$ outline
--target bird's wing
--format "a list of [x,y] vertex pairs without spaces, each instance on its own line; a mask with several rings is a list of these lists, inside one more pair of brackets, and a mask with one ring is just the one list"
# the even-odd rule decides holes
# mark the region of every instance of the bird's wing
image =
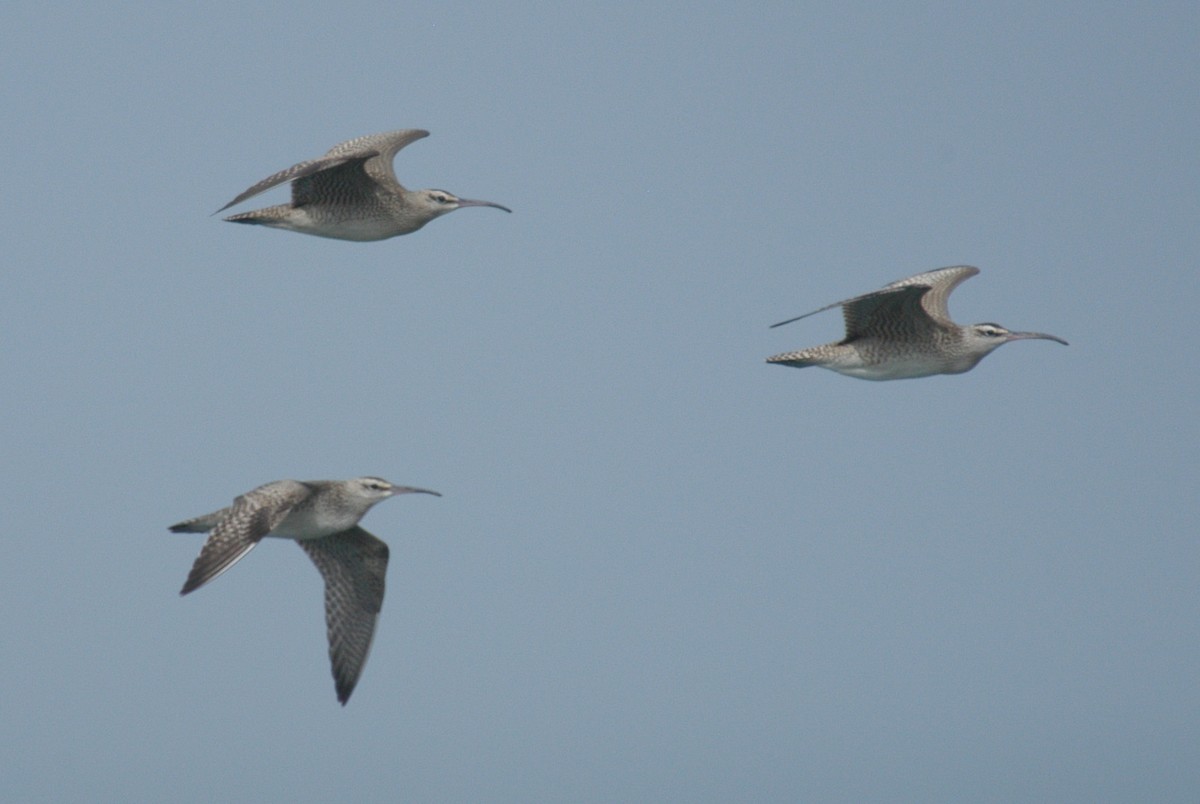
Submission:
[[924,335],[934,324],[921,305],[921,299],[931,290],[928,286],[915,284],[883,289],[843,303],[843,312],[846,328],[846,341],[869,336],[892,338]]
[[[352,154],[337,156],[327,156],[302,162],[278,172],[255,184],[237,196],[214,214],[219,213],[254,196],[283,183],[309,178],[327,171],[331,172],[340,167],[350,171],[361,172],[362,163],[374,156],[376,152],[362,154]],[[295,204],[295,187],[293,187],[293,201]]]
[[180,594],[185,595],[214,579],[227,570],[245,555],[265,536],[283,521],[292,508],[311,493],[311,489],[303,483],[288,480],[266,484],[238,497],[213,528],[192,568]]
[[360,527],[355,527],[326,537],[298,541],[316,566],[324,579],[327,629],[331,667],[339,702],[345,705],[354,689],[368,657],[384,595],[389,550],[385,543]]
[[772,324],[769,328],[776,328],[817,314],[858,300],[865,297],[857,297],[831,304],[805,314],[800,315],[789,319]]
[[330,204],[353,207],[372,204],[381,185],[367,174],[366,166],[374,160],[373,152],[367,155],[346,157],[343,161],[338,161],[324,169],[296,178],[291,185],[291,202],[293,207],[300,207],[310,204]]
[[929,288],[923,286],[919,288],[902,288],[889,286],[883,289],[833,303],[805,314],[771,325],[772,329],[838,307],[842,307],[846,328],[846,339],[857,338],[869,331],[876,320],[897,315],[903,311],[906,298],[915,291],[918,297]]
[[249,188],[220,209],[218,213],[271,188],[292,181],[292,205],[299,206],[315,201],[336,200],[351,204],[371,197],[379,185],[392,189],[403,189],[395,177],[392,162],[396,153],[408,144],[430,134],[425,130],[410,129],[360,137],[336,145],[320,158],[304,161],[272,175]]
[[324,158],[341,158],[366,159],[363,167],[366,177],[386,187],[402,188],[394,173],[393,160],[398,151],[417,140],[429,136],[429,131],[417,129],[407,129],[363,136],[335,145]]
[[926,286],[930,289],[924,296],[921,303],[926,314],[937,323],[946,326],[955,326],[951,320],[948,311],[948,297],[959,284],[980,272],[977,267],[963,265],[937,269],[891,283],[884,288],[889,289],[911,286]]
[[[945,326],[954,326],[948,315],[946,300],[955,287],[966,279],[979,273],[979,269],[971,266],[953,266],[923,273],[890,283],[879,290],[830,304],[808,313],[770,325],[774,328],[838,307],[843,307],[848,339],[863,334],[870,328],[897,315],[910,315],[915,308],[918,321],[928,318],[925,324],[935,323]],[[913,299],[921,299],[919,307],[913,308]]]

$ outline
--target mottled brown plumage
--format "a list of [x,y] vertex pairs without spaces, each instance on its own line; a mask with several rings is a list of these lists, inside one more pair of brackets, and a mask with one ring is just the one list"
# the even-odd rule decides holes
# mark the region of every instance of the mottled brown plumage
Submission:
[[379,478],[366,477],[343,481],[308,481],[282,480],[266,484],[236,498],[232,506],[170,526],[172,532],[211,532],[180,593],[186,595],[221,575],[267,536],[297,540],[324,578],[329,652],[338,700],[344,705],[352,693],[367,658],[384,596],[384,581],[389,553],[387,545],[356,524],[373,505],[392,496],[407,493],[440,494],[426,489],[397,486]]
[[426,130],[408,129],[361,137],[338,144],[322,157],[298,163],[255,184],[221,208],[218,213],[282,183],[291,182],[292,202],[226,217],[226,221],[262,225],[330,238],[360,241],[380,240],[416,231],[435,218],[466,206],[489,206],[511,212],[507,207],[491,202],[459,198],[445,191],[433,189],[409,191],[400,184],[394,173],[393,160],[397,152],[410,143],[429,135]]
[[960,373],[970,370],[992,351],[1005,343],[1020,339],[1045,339],[1067,344],[1059,337],[1037,332],[1012,332],[992,322],[960,327],[950,319],[947,306],[948,295],[961,283],[980,272],[973,266],[954,266],[924,273],[891,283],[880,290],[835,303],[798,317],[772,325],[777,327],[839,306],[843,308],[846,336],[840,341],[767,357],[767,362],[797,367],[818,366],[858,378],[878,381]]

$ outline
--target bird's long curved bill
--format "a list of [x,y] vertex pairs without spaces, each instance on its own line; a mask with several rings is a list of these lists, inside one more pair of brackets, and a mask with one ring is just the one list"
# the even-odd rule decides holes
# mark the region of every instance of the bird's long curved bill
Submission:
[[397,486],[392,488],[392,494],[395,495],[410,493],[420,493],[429,494],[435,496],[443,496],[438,492],[422,488]]
[[458,208],[473,206],[486,207],[493,207],[511,213],[512,210],[500,204],[488,201],[460,198],[458,198]]
[[1042,339],[1054,341],[1064,345],[1069,345],[1066,340],[1050,334],[1035,332],[1010,332],[1007,340],[1032,339]]

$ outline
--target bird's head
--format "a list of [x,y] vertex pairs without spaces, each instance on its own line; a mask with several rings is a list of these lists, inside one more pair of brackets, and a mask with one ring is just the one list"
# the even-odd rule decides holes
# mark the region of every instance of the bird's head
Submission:
[[456,197],[453,193],[438,189],[427,189],[416,192],[412,202],[432,219],[464,207],[478,206],[483,207],[492,207],[511,213],[509,208],[493,202]]
[[421,488],[394,485],[390,482],[377,477],[368,476],[353,479],[349,481],[349,487],[359,496],[369,501],[373,504],[393,496],[409,493],[422,493],[441,496],[438,492]]
[[966,333],[971,346],[985,354],[1008,342],[1023,339],[1045,339],[1068,345],[1066,341],[1056,336],[1044,333],[1032,332],[1019,332],[1011,331],[996,323],[979,323],[966,328]]

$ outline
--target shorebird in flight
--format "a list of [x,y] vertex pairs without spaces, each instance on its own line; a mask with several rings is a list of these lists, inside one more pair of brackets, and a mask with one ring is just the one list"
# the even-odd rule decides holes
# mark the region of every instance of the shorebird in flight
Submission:
[[924,377],[937,374],[956,374],[968,371],[999,346],[1012,341],[1024,339],[1047,339],[1066,345],[1066,341],[1056,336],[1037,332],[1014,332],[992,322],[961,326],[949,319],[947,297],[962,282],[980,272],[972,266],[955,266],[935,270],[890,283],[880,290],[835,303],[798,317],[772,325],[777,327],[839,306],[843,308],[846,336],[840,341],[767,357],[767,362],[796,367],[819,366],[853,377],[878,381]]
[[172,532],[203,532],[210,533],[180,593],[186,595],[219,576],[242,558],[265,537],[292,538],[304,549],[324,578],[326,617],[330,659],[338,699],[344,706],[355,687],[368,656],[382,602],[389,551],[386,544],[357,525],[370,508],[389,497],[409,493],[441,494],[425,489],[395,485],[376,477],[363,477],[342,481],[310,481],[280,480],[260,486],[236,498],[231,506],[170,526]]
[[338,144],[322,157],[298,163],[255,184],[220,209],[217,213],[285,182],[291,182],[292,202],[229,216],[227,221],[268,226],[329,238],[357,241],[374,241],[414,232],[435,218],[464,207],[479,206],[492,207],[511,212],[508,208],[493,202],[461,198],[439,189],[408,190],[399,183],[393,170],[393,160],[397,152],[409,144],[428,135],[424,130],[408,129],[361,137]]

